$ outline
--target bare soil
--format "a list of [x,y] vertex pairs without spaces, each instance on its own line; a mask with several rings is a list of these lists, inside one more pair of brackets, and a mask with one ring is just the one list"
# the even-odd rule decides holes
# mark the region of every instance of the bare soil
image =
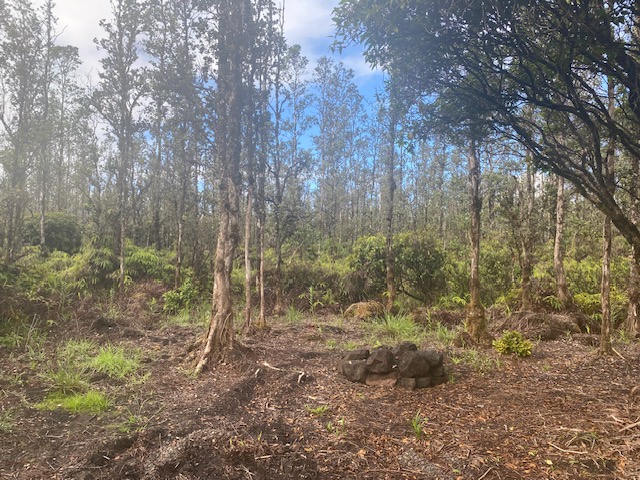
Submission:
[[[121,320],[51,333],[45,347],[50,362],[57,343],[66,338],[81,337],[140,348],[144,353],[143,370],[150,374],[145,383],[131,384],[96,378],[95,386],[111,394],[116,406],[101,415],[73,415],[60,410],[43,412],[34,406],[46,396],[47,387],[26,351],[0,347],[0,413],[10,411],[15,421],[10,433],[0,434],[0,477],[10,479],[472,479],[640,479],[640,391],[640,344],[636,341],[615,344],[616,356],[598,357],[594,348],[568,334],[554,341],[537,343],[531,358],[502,357],[490,349],[474,353],[446,346],[445,364],[451,381],[438,387],[414,391],[370,387],[346,381],[336,369],[345,342],[367,343],[368,335],[360,324],[331,317],[313,317],[296,324],[275,323],[269,331],[242,340],[244,347],[238,348],[233,361],[195,378],[190,375],[193,354],[188,353],[202,330],[184,327],[146,328]],[[425,418],[422,435],[418,438],[410,422],[416,415]],[[443,349],[435,343],[426,346]]]

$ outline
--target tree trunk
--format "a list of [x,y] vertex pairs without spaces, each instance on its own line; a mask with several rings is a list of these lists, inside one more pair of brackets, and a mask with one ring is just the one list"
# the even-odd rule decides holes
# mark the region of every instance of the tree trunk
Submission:
[[564,309],[570,308],[571,301],[568,290],[568,286],[564,266],[564,257],[563,242],[564,230],[565,210],[564,181],[563,177],[557,176],[556,181],[557,185],[556,208],[556,225],[554,245],[554,268],[556,283],[556,296],[561,303]]
[[487,329],[487,324],[483,306],[481,301],[480,278],[479,271],[481,224],[480,217],[482,205],[480,190],[481,169],[475,140],[471,140],[468,159],[469,179],[468,188],[470,204],[470,238],[471,254],[470,299],[466,319],[466,329],[474,342],[481,344],[487,343],[489,337]]
[[531,288],[532,266],[531,252],[533,247],[533,242],[532,219],[535,201],[533,179],[533,172],[530,163],[527,163],[524,196],[525,198],[521,210],[522,218],[521,247],[521,267],[522,271],[521,290],[521,309],[524,311],[530,311],[533,305]]
[[215,139],[219,139],[217,152],[222,172],[220,195],[221,204],[218,240],[216,249],[211,321],[203,351],[195,370],[198,375],[210,363],[227,359],[233,346],[233,309],[231,293],[231,275],[235,251],[239,240],[239,191],[241,183],[240,172],[242,121],[243,60],[245,51],[243,33],[245,29],[245,3],[232,0],[222,0],[219,5],[219,25],[218,92],[216,107]]
[[388,312],[392,311],[397,294],[395,283],[395,266],[393,246],[394,223],[394,202],[396,186],[394,173],[395,167],[395,152],[397,121],[397,115],[393,103],[395,100],[392,94],[390,99],[389,126],[389,150],[387,164],[387,185],[388,193],[386,215],[386,271],[387,297],[386,308]]
[[[599,353],[608,355],[612,354],[611,337],[611,325],[612,327],[610,296],[611,281],[610,268],[613,235],[612,234],[612,222],[609,217],[605,217],[603,229],[603,249],[602,272],[601,297],[602,317],[600,341]],[[605,160],[605,179],[607,183],[606,188],[613,192],[615,188],[615,138],[610,137]],[[612,117],[615,113],[615,93],[613,81],[609,77],[608,84],[608,107],[609,113]]]
[[245,215],[244,244],[245,282],[245,300],[244,323],[244,332],[247,333],[252,329],[252,286],[251,263],[250,253],[251,243],[251,228],[252,216],[253,194],[253,182],[250,180],[247,193],[247,202]]

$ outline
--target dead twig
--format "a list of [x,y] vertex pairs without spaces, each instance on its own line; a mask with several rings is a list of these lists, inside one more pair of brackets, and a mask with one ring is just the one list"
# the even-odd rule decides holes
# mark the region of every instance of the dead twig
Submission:
[[552,443],[549,443],[550,446],[564,453],[576,454],[585,455],[589,453],[584,451],[568,450],[564,449]]
[[482,480],[496,467],[490,467],[484,474],[480,476],[477,480]]

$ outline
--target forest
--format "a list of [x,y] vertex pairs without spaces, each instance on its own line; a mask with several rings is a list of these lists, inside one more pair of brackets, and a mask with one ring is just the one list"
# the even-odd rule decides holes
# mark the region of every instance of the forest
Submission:
[[[54,0],[0,0],[0,452],[0,477],[14,479],[265,479],[505,479],[640,479],[640,12],[635,1],[581,0],[451,2],[447,0],[341,0],[333,10],[332,49],[317,59],[285,38],[289,2],[270,0],[110,0],[110,14],[93,29],[100,68],[86,76],[78,46],[59,42],[64,30]],[[361,85],[340,54],[357,46],[383,79],[374,91]],[[413,357],[433,361],[427,373],[407,373]],[[386,370],[374,363],[384,356],[390,362]]]

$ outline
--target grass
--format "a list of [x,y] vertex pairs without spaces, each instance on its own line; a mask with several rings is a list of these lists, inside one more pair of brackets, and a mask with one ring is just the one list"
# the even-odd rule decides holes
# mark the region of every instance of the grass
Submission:
[[109,345],[101,348],[96,356],[92,360],[90,365],[96,372],[105,374],[112,378],[121,379],[132,376],[137,372],[140,367],[140,354],[137,352],[128,352],[123,348]]
[[316,407],[310,407],[309,405],[305,405],[305,409],[312,415],[319,417],[321,417],[325,415],[329,410],[329,406],[327,405],[320,405]]
[[61,392],[54,392],[50,394],[41,402],[36,405],[36,408],[43,410],[55,410],[61,408],[72,413],[85,413],[98,414],[104,412],[111,406],[111,402],[102,392],[91,390],[84,393],[65,394]]
[[209,325],[211,312],[211,304],[207,302],[204,302],[195,308],[187,309],[183,309],[174,314],[166,316],[164,322],[164,326],[199,327],[205,327]]
[[410,423],[414,434],[417,439],[421,439],[424,433],[424,427],[428,419],[422,415],[419,410],[412,418]]
[[461,351],[460,355],[452,355],[451,359],[454,364],[465,364],[473,368],[477,372],[483,374],[500,367],[500,361],[478,351],[474,349],[467,349]]
[[89,384],[85,377],[85,370],[78,366],[74,367],[59,361],[56,369],[47,370],[39,376],[48,383],[52,389],[66,395],[71,394],[84,392],[89,388]]
[[394,343],[406,342],[411,342],[419,345],[426,339],[426,331],[420,326],[415,324],[410,316],[402,314],[396,315],[387,315],[382,319],[371,324],[371,334],[379,341],[386,341]]
[[285,319],[287,323],[295,324],[303,322],[304,317],[303,313],[296,309],[294,305],[290,305],[287,310],[285,315]]
[[14,429],[15,423],[13,416],[13,412],[11,410],[8,410],[0,412],[0,433],[7,434],[11,433]]

